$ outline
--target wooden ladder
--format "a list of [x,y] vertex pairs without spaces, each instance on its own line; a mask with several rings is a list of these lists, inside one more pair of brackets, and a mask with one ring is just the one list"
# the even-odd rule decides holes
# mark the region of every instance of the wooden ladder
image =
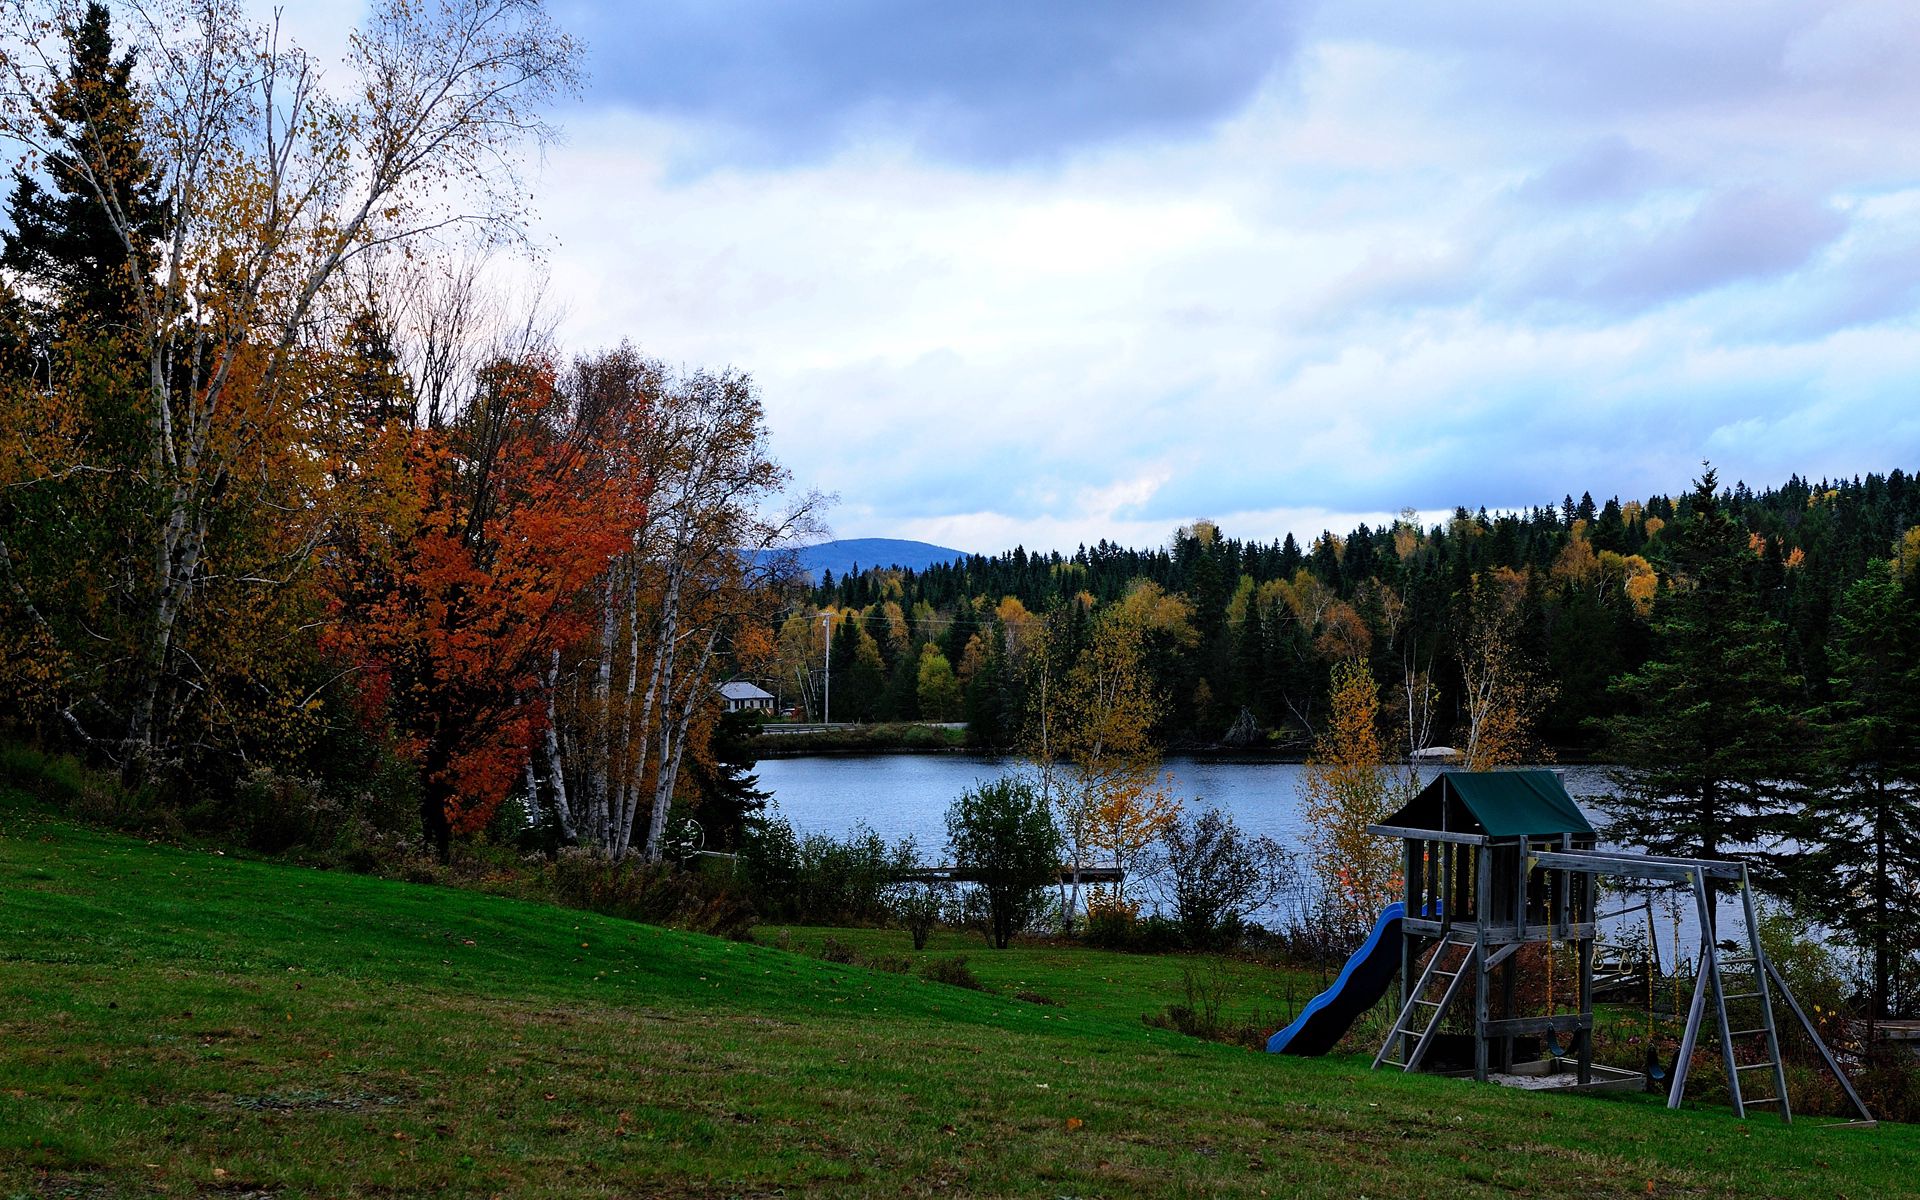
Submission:
[[[1375,1070],[1384,1064],[1398,1066],[1405,1072],[1416,1071],[1426,1057],[1445,1014],[1462,990],[1463,982],[1478,965],[1481,949],[1478,940],[1454,941],[1449,934],[1439,941],[1417,983],[1408,992],[1408,1001],[1395,1020],[1372,1065]],[[1468,951],[1456,969],[1451,971],[1440,968],[1450,949],[1463,946]],[[1418,1039],[1411,1053],[1402,1060],[1390,1057],[1397,1042],[1416,1035]],[[1439,1000],[1427,1000],[1430,990],[1439,978],[1447,981]]]
[[[1777,976],[1766,957],[1760,936],[1758,914],[1748,873],[1742,865],[1739,886],[1747,930],[1746,954],[1723,958],[1712,937],[1709,896],[1704,876],[1696,877],[1696,894],[1701,919],[1702,941],[1695,993],[1679,1052],[1681,1060],[1669,1092],[1669,1107],[1678,1107],[1685,1078],[1685,1061],[1691,1055],[1706,1003],[1710,1000],[1719,1035],[1730,1101],[1736,1115],[1744,1120],[1750,1107],[1773,1106],[1783,1123],[1791,1123],[1791,1113],[1772,1002],[1772,985]],[[1743,1064],[1738,1061],[1736,1041],[1761,1037],[1765,1057],[1761,1061]],[[1771,1073],[1772,1094],[1749,1099],[1744,1082],[1757,1070]],[[1723,966],[1752,974],[1751,990],[1728,994]],[[1729,1016],[1728,1005],[1751,1002],[1755,1012],[1750,1027],[1735,1029]]]

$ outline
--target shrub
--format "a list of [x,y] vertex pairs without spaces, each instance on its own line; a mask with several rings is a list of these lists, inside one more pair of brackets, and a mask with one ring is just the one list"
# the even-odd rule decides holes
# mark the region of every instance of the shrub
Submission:
[[1296,875],[1293,855],[1270,838],[1247,836],[1228,815],[1211,806],[1196,815],[1186,815],[1163,830],[1150,861],[1150,876],[1190,946],[1202,948],[1224,944],[1236,938],[1248,918],[1283,892]]
[[636,859],[612,860],[591,851],[569,850],[561,853],[544,869],[550,895],[563,904],[618,917],[744,940],[750,933],[754,918],[753,907],[726,876],[667,863],[649,863]]
[[937,926],[950,905],[949,886],[932,882],[911,882],[896,886],[889,895],[889,905],[895,920],[910,933],[915,951],[924,950],[932,929]]
[[988,990],[972,971],[965,956],[956,956],[948,958],[927,960],[922,969],[923,976],[934,982],[983,992]]
[[71,755],[50,755],[23,745],[0,745],[0,785],[20,791],[62,809],[69,809],[90,792],[101,790],[106,783]]
[[809,924],[871,925],[883,923],[891,913],[890,894],[895,877],[912,866],[915,858],[911,839],[891,848],[870,829],[860,826],[843,841],[819,833],[798,837],[783,818],[767,820],[743,840],[740,852],[741,876],[757,910],[766,918]]
[[1161,953],[1182,948],[1185,943],[1178,923],[1158,914],[1137,915],[1129,910],[1109,907],[1095,910],[1083,925],[1083,938],[1087,944],[1096,948],[1137,953]]
[[1029,783],[1016,777],[1005,777],[964,792],[949,808],[946,819],[950,848],[956,864],[975,877],[984,908],[989,941],[996,948],[1005,948],[1014,932],[1026,927],[1045,906],[1044,886],[1056,879],[1059,868],[1060,839],[1045,802]]

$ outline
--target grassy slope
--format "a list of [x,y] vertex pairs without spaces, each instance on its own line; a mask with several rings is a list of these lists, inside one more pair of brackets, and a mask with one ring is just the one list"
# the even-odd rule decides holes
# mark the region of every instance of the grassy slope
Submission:
[[1506,1195],[1885,1196],[1906,1194],[1920,1129],[1838,1132],[1699,1111],[1676,1115],[1641,1100],[1522,1095],[1445,1080],[1369,1074],[1360,1060],[1280,1060],[1142,1027],[1136,1013],[1174,998],[1177,964],[1078,951],[970,952],[989,982],[1027,981],[1062,1003],[1055,1008],[522,902],[272,865],[130,840],[12,811],[0,817],[0,1194],[551,1195],[865,1193],[1032,1195],[1210,1194],[1295,1196]]

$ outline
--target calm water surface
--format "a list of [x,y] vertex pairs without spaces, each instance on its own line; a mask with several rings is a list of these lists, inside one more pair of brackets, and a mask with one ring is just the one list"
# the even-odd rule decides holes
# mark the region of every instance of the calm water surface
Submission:
[[[772,792],[779,811],[800,831],[843,836],[862,822],[890,841],[913,834],[924,852],[937,855],[945,845],[944,815],[949,804],[962,791],[1022,766],[1017,758],[970,754],[898,754],[894,755],[801,757],[763,760],[757,768],[764,789]],[[1271,837],[1296,851],[1302,846],[1301,791],[1305,769],[1300,763],[1178,757],[1165,760],[1178,796],[1191,807],[1209,803],[1230,814],[1244,831]],[[1567,787],[1595,817],[1599,807],[1587,797],[1611,795],[1604,767],[1565,768]]]

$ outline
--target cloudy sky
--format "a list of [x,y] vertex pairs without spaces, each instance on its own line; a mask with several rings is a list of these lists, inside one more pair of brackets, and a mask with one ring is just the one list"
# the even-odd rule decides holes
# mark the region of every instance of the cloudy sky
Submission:
[[802,484],[838,493],[836,535],[916,537],[972,550],[1162,540],[1177,523],[1207,515],[1245,537],[1314,532],[1405,508],[1518,507],[1589,489],[1598,497],[1682,489],[1704,458],[1749,483],[1920,466],[1920,5],[1732,0],[1635,5],[1517,0],[1274,2],[787,0],[556,1],[555,13],[589,43],[592,80],[539,174],[541,232],[572,345],[632,341],[675,364],[740,366],[761,382],[778,452]]

